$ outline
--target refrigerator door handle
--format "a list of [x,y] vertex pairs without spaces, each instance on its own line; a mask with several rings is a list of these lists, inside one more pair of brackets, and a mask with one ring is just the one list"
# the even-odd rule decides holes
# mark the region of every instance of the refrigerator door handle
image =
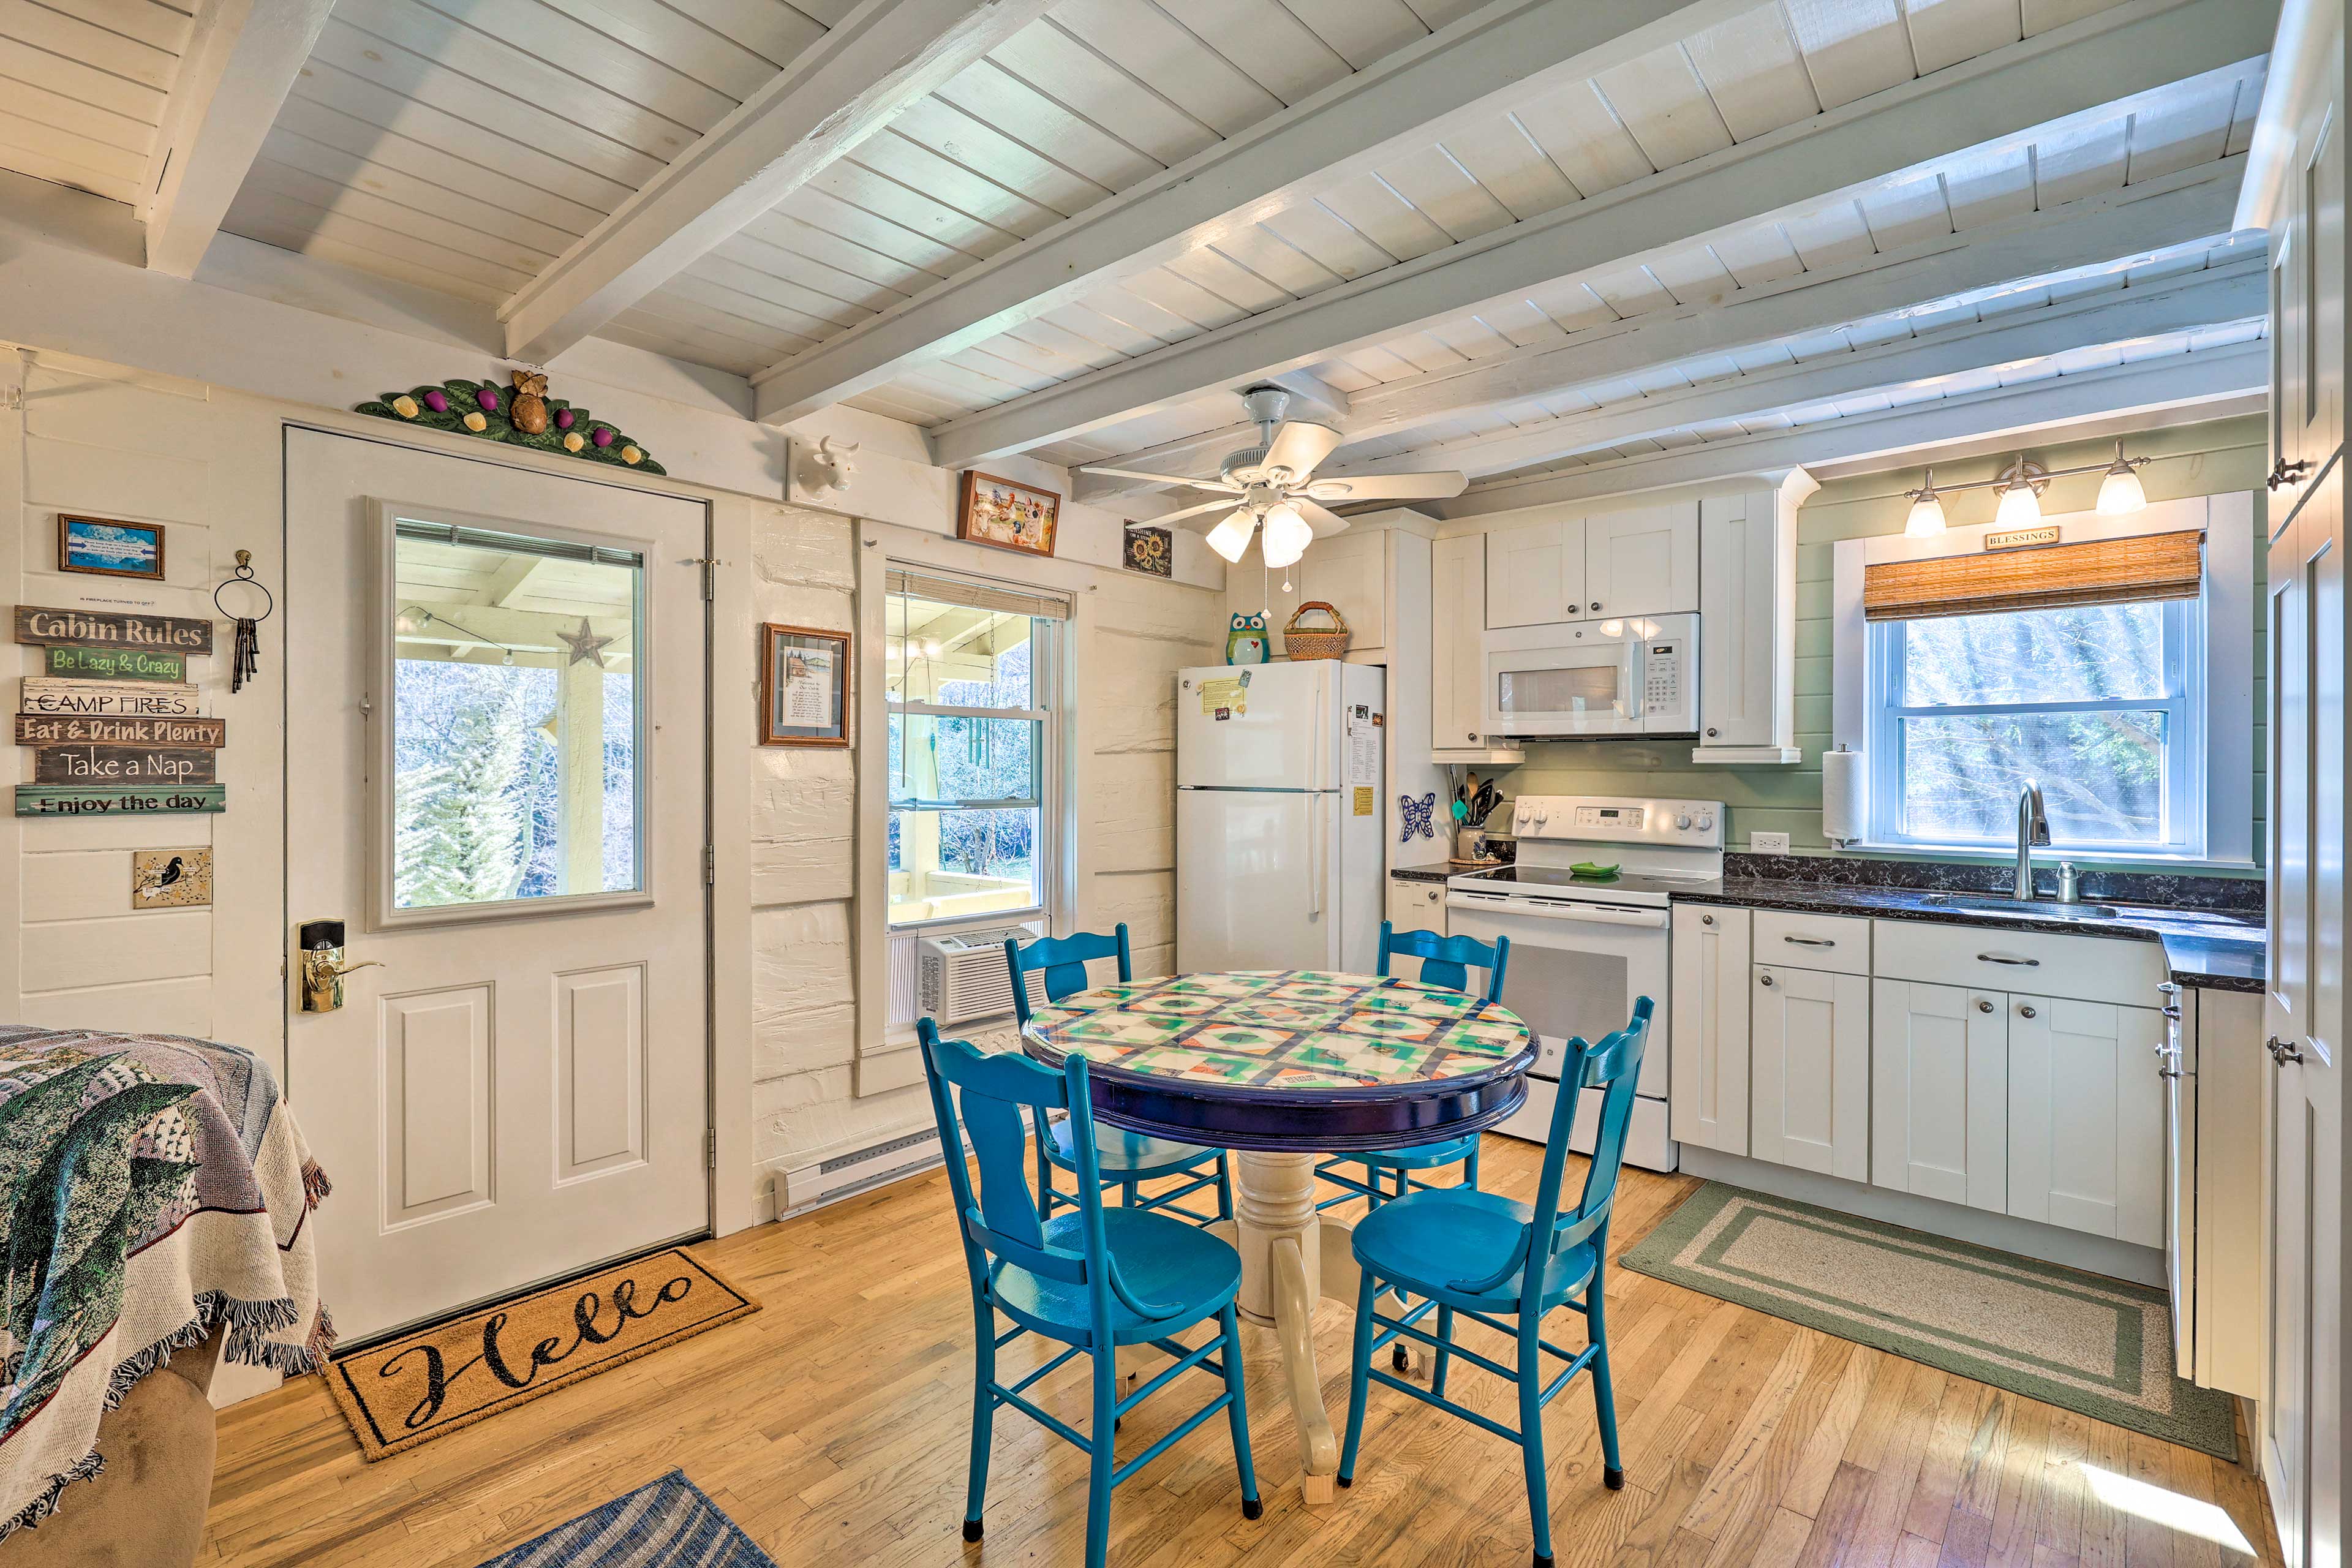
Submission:
[[1310,920],[1319,920],[1323,914],[1322,904],[1323,878],[1320,866],[1324,851],[1322,824],[1324,796],[1318,793],[1307,795],[1309,854]]

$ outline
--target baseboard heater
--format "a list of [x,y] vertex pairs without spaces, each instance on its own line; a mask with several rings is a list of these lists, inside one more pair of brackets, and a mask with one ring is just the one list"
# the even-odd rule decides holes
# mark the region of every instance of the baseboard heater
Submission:
[[781,1173],[780,1215],[830,1203],[877,1186],[915,1175],[941,1163],[940,1135],[935,1126],[894,1138],[862,1150],[837,1155],[815,1163]]

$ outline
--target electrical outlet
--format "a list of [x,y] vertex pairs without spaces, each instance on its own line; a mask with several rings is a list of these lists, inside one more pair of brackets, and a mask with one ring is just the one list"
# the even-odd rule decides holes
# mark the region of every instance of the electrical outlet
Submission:
[[1749,834],[1749,853],[1784,855],[1790,851],[1790,835],[1785,832],[1759,832]]

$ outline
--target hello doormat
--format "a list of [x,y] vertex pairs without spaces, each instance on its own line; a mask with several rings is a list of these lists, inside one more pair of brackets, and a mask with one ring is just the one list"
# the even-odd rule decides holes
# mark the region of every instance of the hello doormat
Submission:
[[759,1303],[681,1249],[672,1247],[580,1277],[336,1358],[322,1371],[331,1392],[361,1444],[363,1460],[373,1462],[759,1310]]

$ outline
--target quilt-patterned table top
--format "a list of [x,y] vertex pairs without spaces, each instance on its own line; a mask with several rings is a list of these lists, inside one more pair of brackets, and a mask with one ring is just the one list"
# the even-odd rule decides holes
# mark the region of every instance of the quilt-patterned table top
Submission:
[[1194,1084],[1276,1090],[1397,1089],[1493,1071],[1530,1048],[1531,1034],[1515,1013],[1477,996],[1396,978],[1338,973],[1283,971],[1187,973],[1096,987],[1037,1009],[1024,1031],[1029,1048],[1055,1061],[1074,1053],[1105,1068]]

